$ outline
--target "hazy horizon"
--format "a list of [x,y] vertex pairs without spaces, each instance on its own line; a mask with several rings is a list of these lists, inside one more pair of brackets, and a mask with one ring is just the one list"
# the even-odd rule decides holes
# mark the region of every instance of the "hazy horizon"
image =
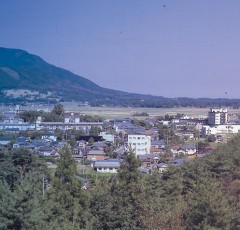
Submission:
[[147,1],[141,0],[118,0],[114,1],[106,0],[96,1],[79,0],[60,1],[55,2],[46,0],[40,1],[25,0],[21,1],[8,0],[0,3],[1,34],[0,32],[1,47],[22,49],[39,56],[51,64],[61,67],[86,78],[103,87],[122,91],[168,97],[217,98],[240,98],[238,87],[240,80],[238,76],[240,69],[238,62],[240,58],[239,46],[240,36],[240,17],[239,13],[240,7],[240,1],[209,0],[195,1],[185,0],[181,1],[173,0],[151,0]]

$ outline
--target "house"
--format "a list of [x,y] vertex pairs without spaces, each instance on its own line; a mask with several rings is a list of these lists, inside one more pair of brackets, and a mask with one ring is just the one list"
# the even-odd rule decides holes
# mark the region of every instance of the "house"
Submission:
[[182,148],[179,146],[172,146],[171,145],[170,150],[173,155],[176,155],[180,153],[178,151]]
[[55,156],[57,154],[55,149],[53,147],[43,146],[38,149],[38,154],[41,156]]
[[181,154],[186,155],[190,155],[195,154],[197,153],[197,149],[196,146],[192,146],[188,145],[189,146],[172,146],[170,149],[171,152],[175,155]]
[[188,139],[193,140],[195,136],[194,133],[195,132],[185,131],[184,132],[176,133],[176,135],[184,137]]
[[119,171],[120,165],[120,160],[114,159],[111,159],[107,160],[98,160],[93,162],[92,166],[95,171],[103,173],[117,173],[118,169]]
[[14,137],[5,136],[1,136],[3,137],[0,137],[0,145],[6,145],[10,143],[10,142],[15,140]]
[[84,148],[80,146],[76,145],[77,146],[73,147],[72,152],[73,155],[83,155],[85,152],[85,148]]
[[192,155],[197,153],[197,149],[196,146],[188,145],[186,146],[182,146],[181,149],[182,150],[184,151],[186,155]]
[[42,134],[41,138],[42,140],[46,140],[47,138],[47,140],[56,141],[57,139],[57,137],[53,134],[55,133],[46,133]]
[[103,149],[109,146],[105,143],[103,142],[94,142],[92,147],[94,148],[92,149],[105,150]]
[[103,152],[105,151],[99,150],[90,150],[87,154],[87,160],[93,161],[100,160],[105,160],[106,156],[107,155]]
[[159,148],[152,148],[151,146],[150,151],[150,153],[157,153],[158,155],[164,152],[163,151],[163,150]]
[[165,141],[163,140],[154,140],[156,141],[151,141],[151,147],[154,148],[165,148]]
[[163,163],[156,164],[156,166],[160,173],[162,173],[167,170],[168,164],[161,162]]
[[152,166],[152,165],[156,164],[159,160],[160,158],[158,153],[150,153],[152,154],[139,155],[138,158],[141,163],[142,166],[147,168],[151,168]]

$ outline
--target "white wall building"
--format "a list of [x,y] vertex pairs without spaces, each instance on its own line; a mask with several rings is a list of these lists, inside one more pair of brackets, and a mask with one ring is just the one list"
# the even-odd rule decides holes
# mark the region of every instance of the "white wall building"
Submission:
[[214,135],[219,134],[236,133],[235,134],[240,132],[240,124],[229,124],[225,125],[209,126],[207,125],[203,126],[203,132],[205,135],[209,135],[214,134]]
[[137,156],[139,155],[143,155],[148,154],[150,153],[151,143],[151,137],[146,135],[142,135],[134,134],[132,135],[128,135],[128,146],[129,150],[130,148],[134,150]]
[[104,173],[117,173],[120,167],[120,161],[116,159],[111,159],[109,160],[100,160],[93,162],[92,168],[93,167],[97,172]]
[[106,141],[108,141],[114,143],[114,134],[110,134],[106,132],[100,132],[100,136],[102,136],[102,138]]
[[42,121],[41,117],[38,117],[36,121],[36,130],[53,130],[57,129],[64,130],[74,129],[79,130],[90,130],[92,126],[94,126],[98,127],[102,129],[102,127],[104,123],[102,122],[66,122],[68,123],[62,122],[42,122]]
[[227,109],[211,109],[209,113],[208,114],[208,124],[211,125],[219,125],[226,124],[228,119],[227,113]]

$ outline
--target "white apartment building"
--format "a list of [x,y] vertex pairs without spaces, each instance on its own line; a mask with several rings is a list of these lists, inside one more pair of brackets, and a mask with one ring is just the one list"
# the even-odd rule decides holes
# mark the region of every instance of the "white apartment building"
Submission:
[[209,113],[208,114],[208,124],[211,125],[222,125],[227,123],[228,118],[227,113],[227,109],[211,109]]
[[134,150],[136,154],[136,156],[141,155],[149,154],[150,153],[151,143],[151,137],[143,134],[140,135],[136,134],[131,134],[133,135],[128,135],[128,148]]

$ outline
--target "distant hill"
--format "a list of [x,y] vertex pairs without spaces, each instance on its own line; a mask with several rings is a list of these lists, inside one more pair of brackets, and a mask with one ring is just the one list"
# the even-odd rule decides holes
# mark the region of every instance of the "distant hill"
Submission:
[[240,104],[240,100],[231,100],[221,99],[217,100],[213,99],[196,99],[184,98],[172,99],[156,96],[128,93],[101,87],[93,82],[64,69],[57,67],[46,62],[41,58],[35,55],[30,54],[24,50],[4,48],[0,48],[0,102],[5,103],[13,102],[14,103],[30,101],[41,102],[48,101],[52,102],[71,101],[79,101],[83,102],[88,101],[93,106],[109,105],[114,106],[126,106],[159,107],[190,106],[207,106],[212,104],[217,105],[229,104],[239,106]]
[[[149,96],[137,94],[132,94],[109,89],[101,87],[89,80],[64,69],[49,64],[39,57],[22,50],[14,49],[0,48],[0,90],[8,93],[5,93],[9,100],[20,100],[21,98],[25,100],[40,100],[45,98],[67,100],[86,101],[105,104],[111,102],[112,104],[114,100],[119,100],[119,102],[132,99],[137,100],[143,100],[146,98],[151,98],[154,96]],[[26,94],[25,96],[18,90],[25,90]],[[16,95],[12,95],[13,93],[12,89],[17,90]],[[32,94],[27,91],[28,90],[32,91]],[[11,90],[9,92],[5,90]]]

